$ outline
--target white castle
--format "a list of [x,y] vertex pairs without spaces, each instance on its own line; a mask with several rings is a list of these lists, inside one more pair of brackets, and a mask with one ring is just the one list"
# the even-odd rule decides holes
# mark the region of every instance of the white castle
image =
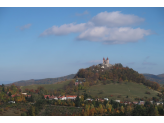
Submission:
[[103,63],[101,64],[96,65],[99,66],[102,68],[107,68],[113,66],[112,64],[109,64],[109,60],[107,56],[107,58],[106,61],[104,57],[103,59]]

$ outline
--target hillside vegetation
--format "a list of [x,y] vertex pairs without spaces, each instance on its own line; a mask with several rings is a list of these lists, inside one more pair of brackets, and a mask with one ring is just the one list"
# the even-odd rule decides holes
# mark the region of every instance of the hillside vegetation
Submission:
[[8,85],[15,84],[17,86],[26,86],[34,84],[39,84],[37,85],[44,84],[51,84],[62,81],[68,80],[74,78],[75,74],[71,74],[71,75],[64,76],[62,77],[54,78],[50,78],[35,80],[34,79],[28,80],[24,81],[26,80],[24,80],[16,82],[10,84]]
[[160,84],[164,84],[164,74],[155,75],[151,74],[142,74],[144,75],[146,79],[153,81],[155,81]]
[[69,84],[72,79],[65,81],[57,82],[53,84],[35,84],[26,86],[22,86],[20,87],[22,91],[26,91],[24,90],[27,89],[31,90],[31,89],[35,90],[40,87],[44,87],[44,89],[49,90],[55,90],[63,88],[64,86]]
[[96,66],[92,66],[86,69],[80,69],[77,74],[76,77],[85,78],[89,81],[89,85],[91,86],[95,84],[95,82],[97,79],[104,82],[109,79],[111,79],[115,82],[120,82],[120,83],[124,81],[128,82],[132,82],[141,83],[155,90],[159,90],[160,89],[160,85],[156,82],[145,79],[144,75],[140,74],[136,71],[131,68],[121,66],[123,65],[121,64],[116,64],[112,67],[107,69],[101,69],[100,67]]

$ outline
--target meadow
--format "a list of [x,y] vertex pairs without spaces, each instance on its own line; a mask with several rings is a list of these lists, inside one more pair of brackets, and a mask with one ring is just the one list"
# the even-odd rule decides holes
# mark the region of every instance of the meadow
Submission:
[[[160,93],[154,90],[150,89],[146,86],[145,85],[132,82],[123,82],[122,84],[118,83],[113,84],[115,83],[105,84],[107,85],[100,84],[92,86],[89,88],[88,88],[86,92],[90,95],[94,96],[92,97],[96,97],[96,96],[100,98],[108,97],[110,99],[117,99],[126,100],[128,98],[132,101],[134,101],[136,97],[141,98],[146,98],[157,97],[157,93]],[[151,93],[150,94],[146,94],[145,92],[147,91]],[[81,92],[82,94],[82,91]]]

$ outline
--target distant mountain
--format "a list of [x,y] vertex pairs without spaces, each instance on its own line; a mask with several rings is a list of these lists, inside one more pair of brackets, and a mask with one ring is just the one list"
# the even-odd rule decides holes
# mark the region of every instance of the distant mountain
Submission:
[[160,84],[164,84],[164,74],[155,75],[151,74],[142,74],[144,75],[146,79],[153,81],[155,81]]
[[25,86],[35,84],[52,84],[57,82],[66,80],[67,79],[68,80],[74,78],[75,74],[71,74],[66,76],[55,78],[49,78],[43,79],[39,79],[33,80],[35,79],[28,80],[24,80],[18,81],[7,85],[15,84],[17,86]]

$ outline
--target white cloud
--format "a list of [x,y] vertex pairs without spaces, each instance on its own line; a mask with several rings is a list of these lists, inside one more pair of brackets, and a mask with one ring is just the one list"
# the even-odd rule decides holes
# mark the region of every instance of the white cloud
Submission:
[[27,24],[25,25],[20,27],[20,30],[24,30],[30,27],[32,24]]
[[143,37],[151,34],[151,31],[150,30],[146,30],[138,28],[134,29],[129,27],[111,28],[103,27],[96,27],[88,29],[80,34],[77,38],[78,40],[82,40],[97,41],[104,42],[106,44],[123,44],[129,42],[135,42],[139,40],[145,38]]
[[76,13],[76,16],[81,16],[89,14],[89,12],[87,11],[82,12],[84,13]]
[[99,26],[117,27],[123,26],[127,26],[135,24],[137,24],[144,21],[144,19],[134,15],[123,14],[119,11],[112,12],[108,12],[104,11],[106,12],[102,12],[98,14],[94,17],[92,18],[90,22],[94,23],[94,25]]
[[[122,44],[130,42],[136,42],[139,40],[144,38],[144,37],[152,34],[152,31],[139,28],[133,28],[129,26],[132,25],[140,23],[144,21],[144,19],[134,15],[124,14],[123,15],[120,11],[110,12],[105,12],[107,11],[99,13],[95,16],[89,21],[85,23],[77,24],[72,23],[68,24],[61,25],[60,27],[56,26],[54,26],[44,31],[41,35],[41,36],[52,35],[66,35],[70,33],[80,33],[76,38],[77,40],[81,40],[96,41],[101,42],[104,44]],[[82,13],[83,14],[87,14],[87,10],[86,12]]]
[[50,35],[66,35],[70,33],[73,33],[80,32],[86,29],[85,23],[77,24],[69,23],[71,24],[67,24],[61,25],[59,28],[58,26],[54,26],[44,31],[41,35],[41,36]]

